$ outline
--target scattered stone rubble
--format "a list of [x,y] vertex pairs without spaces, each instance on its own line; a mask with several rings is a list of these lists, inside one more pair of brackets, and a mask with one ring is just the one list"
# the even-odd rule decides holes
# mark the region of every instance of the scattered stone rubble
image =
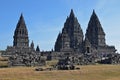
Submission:
[[32,53],[28,53],[20,54],[17,53],[9,57],[9,66],[41,66],[46,64],[46,60],[45,57],[44,57],[39,54]]
[[104,59],[99,62],[99,63],[104,64],[120,64],[120,54],[108,54]]

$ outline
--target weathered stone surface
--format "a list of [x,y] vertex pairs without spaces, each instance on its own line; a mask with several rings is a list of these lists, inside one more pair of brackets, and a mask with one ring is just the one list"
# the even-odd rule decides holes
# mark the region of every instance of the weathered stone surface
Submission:
[[28,32],[24,19],[22,13],[16,27],[13,38],[14,38],[13,45],[14,46],[8,46],[6,50],[3,55],[9,57],[9,66],[36,66],[45,65],[45,60],[47,59],[42,56],[41,55],[40,50],[38,45],[36,50],[35,52],[33,40],[30,46],[29,45],[29,41]]
[[[114,46],[110,46],[106,44],[105,35],[105,33],[99,20],[94,10],[90,18],[86,32],[85,37],[85,39],[83,33],[83,32],[79,23],[72,9],[69,16],[70,17],[67,17],[66,21],[62,30],[62,32],[60,32],[57,38],[55,43],[54,50],[50,51],[46,51],[40,52],[40,49],[38,45],[35,51],[33,40],[30,46],[29,45],[29,41],[28,32],[22,13],[16,27],[13,38],[14,38],[13,45],[14,46],[8,46],[6,50],[3,55],[10,57],[9,59],[10,65],[21,65],[32,66],[36,64],[39,65],[44,65],[45,63],[45,59],[49,60],[58,59],[60,64],[61,65],[57,66],[63,69],[67,69],[71,68],[71,65],[73,68],[73,65],[83,65],[94,64],[99,61],[102,63],[104,56],[105,55],[109,55],[105,60],[104,59],[105,63],[110,63],[112,64],[119,63],[119,55],[115,54],[116,50]],[[112,58],[109,54],[112,54],[113,57]],[[45,58],[42,57],[45,56]]]
[[106,44],[105,37],[105,33],[99,20],[94,10],[93,11],[93,12],[90,18],[86,32],[86,35],[84,35],[88,38],[88,42],[89,41],[91,46],[87,48],[92,49],[90,51],[91,53],[95,53],[96,50],[98,54],[99,53],[106,53],[110,54],[111,53],[115,53],[116,50],[114,46],[109,46]]
[[[115,54],[116,50],[114,46],[110,46],[106,44],[105,35],[105,33],[99,20],[99,19],[94,10],[93,11],[93,12],[90,18],[86,32],[85,36],[85,40],[84,37],[82,30],[78,21],[74,14],[73,10],[72,9],[68,18],[67,16],[67,18],[61,33],[59,34],[55,44],[55,51],[51,56],[53,57],[57,56],[56,57],[59,59],[63,57],[73,57],[73,60],[72,61],[76,64],[80,64],[82,65],[87,64],[85,65],[89,64],[93,64],[98,61],[100,61],[103,56],[101,55],[110,54]],[[55,55],[54,54],[55,52]]]
[[37,54],[34,53],[36,52],[32,52],[32,51],[28,53],[16,53],[13,55],[9,57],[9,66],[39,66],[47,64],[45,62],[46,59],[42,57],[39,53]]
[[[105,37],[105,33],[99,20],[94,10],[93,11],[93,12],[90,18],[86,32],[85,36],[85,40],[83,42],[83,33],[79,23],[78,22],[78,21],[74,14],[73,10],[72,9],[70,15],[66,20],[66,21],[62,30],[62,33],[59,34],[57,39],[56,42],[55,47],[55,51],[61,52],[59,51],[62,49],[67,50],[69,46],[73,51],[77,52],[75,51],[82,53],[80,52],[85,53],[106,53],[110,54],[111,53],[115,53],[116,50],[114,46],[110,46],[106,45]],[[67,46],[64,46],[63,42],[64,43],[68,43]],[[63,46],[65,47],[62,47]]]
[[28,34],[27,28],[25,23],[23,15],[21,13],[21,15],[16,27],[13,38],[14,38],[13,45],[13,46],[20,47],[29,47],[29,43]]
[[105,64],[120,64],[120,54],[108,54],[104,59],[100,61],[100,63]]
[[[83,32],[80,26],[80,24],[79,24],[77,19],[74,14],[73,10],[71,10],[71,12],[69,16],[70,17],[67,17],[66,21],[62,30],[62,33],[59,34],[55,44],[55,51],[61,51],[59,50],[63,49],[63,45],[65,49],[66,48],[67,51],[68,47],[73,50],[75,51],[79,50],[78,49],[81,45],[83,41]],[[67,43],[67,46],[65,48],[64,44],[65,43]]]
[[58,65],[57,63],[56,68],[59,70],[74,70],[75,69],[75,65],[74,67],[73,63],[69,57],[65,57],[67,58],[59,59]]

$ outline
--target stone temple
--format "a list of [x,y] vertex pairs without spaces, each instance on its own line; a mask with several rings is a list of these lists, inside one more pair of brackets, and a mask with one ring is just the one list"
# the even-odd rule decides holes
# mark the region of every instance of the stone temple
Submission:
[[115,47],[114,46],[110,46],[106,44],[105,35],[105,33],[99,20],[97,15],[96,14],[94,10],[93,11],[93,12],[90,18],[86,32],[85,37],[84,37],[82,29],[72,9],[68,18],[67,16],[66,23],[65,21],[64,26],[61,33],[60,32],[55,43],[55,51],[58,52],[72,52],[70,51],[77,53],[95,53],[108,54],[115,53],[116,51]]
[[[21,14],[20,18],[17,24],[16,28],[14,32],[13,41],[13,46],[8,46],[6,50],[2,55],[4,56],[8,56],[9,58],[9,65],[12,66],[22,65],[27,66],[45,65],[45,61],[47,60],[51,60],[55,59],[59,60],[60,64],[62,61],[62,64],[67,63],[68,63],[71,65],[79,65],[94,64],[95,62],[108,63],[120,63],[120,55],[116,54],[116,50],[114,46],[110,46],[106,44],[105,33],[99,20],[99,19],[94,10],[93,11],[93,12],[88,23],[88,27],[87,27],[85,35],[84,35],[80,24],[72,9],[71,10],[70,14],[67,18],[62,29],[62,32],[59,33],[55,43],[54,50],[48,51],[42,51],[41,53],[38,45],[35,51],[33,40],[32,42],[29,46],[29,39],[28,32],[24,19],[23,15]],[[104,57],[104,61],[103,59]],[[61,67],[61,64],[60,65]]]
[[15,29],[13,38],[14,38],[13,42],[13,46],[8,46],[4,54],[4,55],[9,57],[9,65],[12,66],[18,66],[16,65],[25,66],[31,66],[40,65],[44,65],[45,63],[46,62],[42,59],[41,58],[41,54],[39,48],[39,47],[38,45],[36,50],[34,49],[34,45],[33,40],[30,46],[29,45],[29,41],[28,32],[24,19],[23,15],[21,14],[20,18],[17,24],[16,29]]
[[[80,24],[74,14],[73,10],[71,10],[70,14],[67,18],[65,24],[64,22],[64,27],[62,28],[62,32],[58,34],[58,36],[56,40],[54,48],[55,52],[52,53],[52,58],[54,59],[58,58],[59,60],[59,62],[64,61],[62,64],[67,62],[69,62],[65,60],[69,60],[70,64],[74,65],[82,65],[95,64],[97,62],[104,63],[108,63],[113,64],[120,63],[120,57],[118,58],[114,57],[117,55],[119,56],[119,54],[116,54],[116,50],[114,46],[110,46],[106,44],[105,33],[99,20],[99,19],[94,10],[93,11],[93,12],[88,23],[88,27],[87,27],[85,35],[84,35],[81,27]],[[59,65],[58,66],[59,68]]]
[[14,38],[13,42],[13,46],[8,46],[6,52],[7,50],[7,54],[8,56],[14,53],[18,52],[19,53],[30,52],[34,52],[35,51],[34,48],[34,44],[32,41],[30,48],[29,45],[29,41],[28,32],[24,19],[22,14],[21,14],[20,18],[17,24],[16,29],[15,29],[13,38]]

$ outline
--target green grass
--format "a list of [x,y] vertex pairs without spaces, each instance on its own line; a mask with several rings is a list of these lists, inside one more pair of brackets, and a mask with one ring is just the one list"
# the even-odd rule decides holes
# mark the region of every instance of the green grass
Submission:
[[120,65],[89,65],[87,66],[78,66],[82,69],[78,70],[67,70],[69,71],[65,70],[64,71],[60,70],[46,71],[37,71],[33,70],[36,68],[34,67],[21,67],[5,68],[1,68],[0,71],[0,80],[120,80]]

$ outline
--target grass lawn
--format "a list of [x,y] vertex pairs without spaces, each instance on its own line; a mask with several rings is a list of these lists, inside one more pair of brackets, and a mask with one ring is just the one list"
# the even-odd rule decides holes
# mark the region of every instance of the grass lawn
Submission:
[[4,68],[0,68],[0,80],[120,80],[120,65],[90,65],[86,66],[80,66],[81,69],[79,70],[67,70],[69,71],[65,70],[63,71],[59,70],[57,71],[58,70],[48,71],[35,71],[35,69],[34,71],[35,67],[20,67]]

